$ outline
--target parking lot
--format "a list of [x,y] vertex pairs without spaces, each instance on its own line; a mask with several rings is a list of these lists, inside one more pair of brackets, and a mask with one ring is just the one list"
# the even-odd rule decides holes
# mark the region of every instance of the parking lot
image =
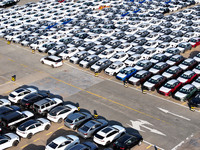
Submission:
[[[138,132],[143,136],[144,140],[141,146],[137,146],[132,149],[137,150],[155,150],[154,145],[159,149],[174,150],[184,148],[183,144],[189,139],[198,136],[200,127],[199,126],[199,116],[200,110],[198,109],[194,112],[189,110],[187,102],[178,101],[171,97],[163,96],[155,91],[147,91],[144,95],[141,90],[141,86],[135,86],[128,84],[128,88],[125,88],[122,81],[117,80],[114,76],[109,76],[102,72],[97,76],[89,69],[83,68],[64,59],[64,66],[57,68],[52,68],[46,65],[41,64],[40,59],[47,54],[36,52],[33,53],[31,49],[27,47],[23,47],[19,44],[9,43],[4,39],[0,37],[0,88],[0,93],[5,99],[10,92],[19,87],[32,87],[44,91],[50,91],[53,96],[56,97],[62,98],[66,104],[79,104],[82,112],[83,111],[94,113],[94,110],[98,112],[99,118],[107,119],[110,125],[116,124],[124,126],[127,132]],[[72,134],[77,135],[75,131],[69,129],[62,124],[52,123],[51,129],[39,133],[33,136],[32,139],[22,139],[18,146],[10,148],[8,149],[39,150],[43,150],[48,143],[59,136]],[[189,57],[193,58],[200,50],[200,46],[195,48],[182,54],[185,58]],[[29,1],[20,0],[19,5],[23,5]],[[11,81],[12,75],[16,75],[16,81]],[[192,147],[194,148],[198,148],[198,144]],[[84,140],[80,138],[82,143]],[[102,146],[100,149],[104,149]]]

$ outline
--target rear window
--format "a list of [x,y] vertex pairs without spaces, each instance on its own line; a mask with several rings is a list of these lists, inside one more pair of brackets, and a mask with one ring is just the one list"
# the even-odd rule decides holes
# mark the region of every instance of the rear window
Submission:
[[99,139],[103,139],[104,137],[98,134],[95,134],[95,137]]
[[11,94],[8,95],[13,98],[16,97],[15,95]]
[[65,121],[69,123],[72,123],[74,121],[67,118]]
[[49,148],[50,147],[54,149],[56,149],[56,148],[58,145],[56,143],[52,142],[49,144]]

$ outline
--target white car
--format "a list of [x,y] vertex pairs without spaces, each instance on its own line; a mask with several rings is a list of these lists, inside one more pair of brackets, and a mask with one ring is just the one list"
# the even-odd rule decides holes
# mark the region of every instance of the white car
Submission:
[[48,144],[45,148],[45,150],[66,150],[73,146],[73,145],[81,143],[80,142],[80,141],[78,137],[74,135],[68,135],[64,136],[61,136],[55,139]]
[[47,116],[48,119],[54,122],[56,122],[61,123],[63,119],[64,119],[70,114],[76,112],[74,111],[78,111],[78,108],[76,106],[69,104],[68,104],[64,106],[58,106],[54,108],[51,110],[50,111]]
[[37,90],[32,88],[20,88],[18,89],[17,89],[12,92],[8,95],[8,99],[12,102],[15,103],[19,103],[21,99],[22,99],[27,95],[31,93],[37,93]]
[[11,104],[11,102],[9,100],[5,99],[0,99],[0,107],[3,106],[10,106]]
[[13,39],[14,38],[15,38],[22,33],[19,31],[13,31],[13,32],[9,34],[4,37],[7,41],[12,41]]
[[61,58],[59,57],[55,56],[51,55],[53,56],[47,56],[43,57],[40,61],[42,64],[46,64],[52,67],[52,68],[59,67],[63,65],[63,62]]
[[143,46],[143,48],[147,49],[148,48],[156,48],[157,47],[159,43],[155,40],[148,40],[147,43],[146,42]]
[[156,49],[158,53],[162,53],[168,49],[169,47],[170,49],[170,43],[168,42],[163,42],[161,43],[160,43],[158,47]]
[[179,43],[183,42],[183,38],[181,37],[177,37],[173,39],[170,43],[170,47],[174,47],[174,48],[178,46]]
[[104,128],[97,132],[94,136],[93,141],[96,142],[96,143],[104,146],[109,144],[118,138],[123,134],[126,132],[125,128],[121,126],[117,125],[111,125],[113,126],[108,126]]
[[200,53],[199,53],[192,58],[198,62],[200,62]]
[[146,59],[147,60],[148,59],[157,53],[157,52],[156,48],[149,48],[145,50],[141,55],[142,59]]
[[13,146],[17,146],[20,141],[19,135],[18,137],[16,134],[12,133],[7,133],[5,134],[0,136],[0,146],[2,150],[5,149],[6,149]]
[[199,77],[190,84],[194,85],[199,91],[200,89],[200,77]]
[[135,54],[131,55],[129,58],[128,56],[128,60],[127,58],[124,62],[126,66],[134,66],[138,61],[142,60],[142,59],[140,54]]
[[124,52],[117,52],[119,53],[115,53],[110,59],[110,61],[115,62],[115,61],[119,61],[123,62],[124,61],[128,58],[128,54]]
[[69,59],[70,58],[74,55],[80,51],[75,47],[71,47],[69,48],[68,48],[59,54],[59,56],[61,56],[63,60],[65,59]]
[[111,64],[108,68],[105,69],[105,73],[111,76],[114,75],[116,75],[119,71],[125,67],[125,64],[123,62],[119,61],[115,61],[115,62]]
[[43,118],[39,118],[35,120],[32,119],[27,121],[23,123],[16,129],[16,133],[20,136],[24,138],[32,139],[30,138],[35,134],[44,130],[48,130],[50,128],[51,124],[49,120]]
[[193,71],[197,74],[199,75],[200,73],[200,64],[199,64],[191,71]]
[[100,53],[99,56],[101,58],[107,58],[107,59],[112,57],[116,52],[114,49],[110,48],[108,49],[107,49]]
[[127,42],[128,43],[123,43],[116,48],[115,49],[116,52],[125,52],[129,50],[132,46],[131,44]]
[[148,41],[151,40],[156,40],[160,35],[160,34],[156,32],[152,32],[145,37]]

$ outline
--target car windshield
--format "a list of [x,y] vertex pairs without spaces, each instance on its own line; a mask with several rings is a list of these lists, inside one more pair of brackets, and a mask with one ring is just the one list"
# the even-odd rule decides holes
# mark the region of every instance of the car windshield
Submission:
[[48,146],[54,149],[56,149],[56,148],[58,145],[56,143],[52,142],[48,145]]
[[200,65],[196,66],[195,68],[200,70]]
[[129,57],[129,59],[127,60],[133,61],[136,59],[133,57]]
[[95,134],[95,137],[102,140],[104,137],[98,134]]
[[85,126],[81,127],[81,131],[82,130],[86,132],[90,129],[88,126],[84,125]]
[[86,61],[88,62],[92,59],[88,57],[83,61]]
[[160,60],[162,58],[156,55],[155,56],[154,54],[153,59],[158,60]]
[[192,39],[189,41],[194,42],[196,43],[198,41],[196,39]]
[[118,67],[114,65],[112,65],[108,68],[115,69]]
[[145,51],[144,54],[151,54],[151,51]]
[[109,54],[108,53],[107,51],[104,51],[100,54],[105,55]]
[[176,73],[177,70],[173,70],[169,69],[165,72],[172,74]]
[[156,69],[160,69],[162,67],[158,65],[154,65],[153,68]]
[[199,83],[200,83],[200,77],[198,77],[195,81]]
[[184,48],[185,48],[185,45],[181,44],[179,44],[179,47]]
[[191,90],[182,88],[181,87],[180,92],[186,94],[190,93],[190,91]]
[[136,73],[134,76],[134,77],[139,79],[143,77],[145,75],[139,74]]
[[65,121],[69,123],[72,123],[74,121],[68,118],[65,120]]
[[190,62],[184,61],[181,63],[187,66],[190,65]]
[[101,63],[100,61],[96,63],[97,66],[101,66],[102,62]]
[[170,89],[175,87],[175,84],[172,84],[166,83],[165,82],[164,87],[170,88]]
[[115,55],[114,57],[113,55],[113,58],[118,59],[121,57],[119,55]]
[[159,81],[152,78],[151,78],[147,81],[154,84],[155,84]]
[[191,78],[192,75],[190,75],[182,74],[181,77],[187,79]]
[[122,69],[120,72],[120,73],[125,74],[127,74],[129,71]]

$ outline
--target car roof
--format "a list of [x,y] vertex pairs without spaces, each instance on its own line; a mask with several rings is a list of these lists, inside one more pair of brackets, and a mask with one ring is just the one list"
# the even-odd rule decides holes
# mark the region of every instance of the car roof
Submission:
[[188,58],[183,61],[188,62],[189,62],[195,59],[191,58]]
[[161,66],[167,63],[164,62],[159,62],[154,65],[159,66]]
[[43,99],[35,103],[34,104],[39,106],[43,104],[51,101],[49,98],[44,98],[46,99]]
[[179,82],[179,81],[175,79],[172,79],[167,82],[169,84],[173,84],[177,82]]
[[149,71],[144,70],[141,70],[136,73],[137,74],[142,75],[143,74]]
[[47,56],[47,57],[52,59],[56,61],[61,59],[61,58],[56,56],[50,55],[52,56]]
[[181,68],[177,66],[173,66],[168,69],[172,70],[176,70],[177,68]]
[[160,75],[155,75],[151,77],[152,79],[156,80],[164,76]]
[[128,67],[124,68],[124,70],[129,71],[134,69],[134,67]]
[[113,65],[119,65],[124,63],[120,61],[116,61],[111,64]]
[[53,142],[59,145],[64,142],[67,141],[68,141],[68,137],[61,136],[53,140]]
[[189,70],[187,71],[182,74],[189,75],[195,73],[193,72],[195,71]]
[[182,87],[182,88],[187,89],[191,89],[189,88],[193,87],[195,86],[191,84],[187,84]]

